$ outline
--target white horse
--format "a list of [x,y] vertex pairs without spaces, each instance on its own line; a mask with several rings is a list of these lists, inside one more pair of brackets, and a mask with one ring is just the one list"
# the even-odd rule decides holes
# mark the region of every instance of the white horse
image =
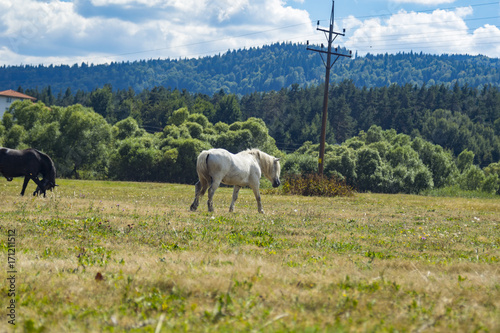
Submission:
[[243,151],[237,154],[233,154],[223,149],[209,149],[201,152],[197,160],[197,171],[199,179],[195,186],[195,199],[190,207],[191,211],[196,211],[199,204],[199,199],[208,190],[208,211],[213,211],[213,197],[216,190],[219,186],[221,182],[227,185],[234,185],[232,200],[229,211],[234,212],[234,205],[241,187],[248,186],[253,190],[257,203],[259,213],[264,213],[261,202],[259,189],[260,179],[262,174],[272,182],[273,187],[278,187],[280,184],[280,166],[279,159],[265,153],[257,149],[251,149]]

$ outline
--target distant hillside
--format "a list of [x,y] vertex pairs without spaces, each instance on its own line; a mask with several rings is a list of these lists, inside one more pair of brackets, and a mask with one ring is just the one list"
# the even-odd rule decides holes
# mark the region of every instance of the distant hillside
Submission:
[[[295,83],[304,86],[316,85],[324,80],[324,66],[319,54],[306,50],[305,45],[286,43],[282,43],[258,48],[229,51],[225,54],[197,59],[171,60],[148,60],[97,65],[88,64],[53,66],[31,65],[0,67],[0,89],[41,89],[50,85],[53,92],[64,91],[69,87],[73,92],[80,90],[87,92],[109,84],[115,89],[126,89],[131,88],[137,92],[157,86],[162,86],[211,95],[223,88],[226,93],[233,93],[243,95],[257,91],[264,92],[289,87]],[[379,87],[394,83],[423,85],[444,84],[477,87],[485,84],[500,85],[500,59],[481,56],[455,55],[444,55],[440,56],[414,53],[405,53],[393,55],[369,55],[352,59],[341,59],[335,65],[331,76],[333,82],[340,82],[350,78],[356,86]]]

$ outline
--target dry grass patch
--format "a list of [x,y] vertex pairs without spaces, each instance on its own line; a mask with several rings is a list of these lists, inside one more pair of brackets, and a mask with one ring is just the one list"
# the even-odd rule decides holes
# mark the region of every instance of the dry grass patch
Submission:
[[[7,231],[16,229],[16,331],[128,332],[141,331],[192,331],[225,332],[241,331],[284,332],[311,331],[431,331],[443,332],[500,331],[500,220],[500,201],[488,199],[459,199],[401,195],[360,194],[347,198],[301,197],[263,194],[263,203],[266,215],[256,214],[255,198],[250,190],[242,189],[234,214],[228,212],[232,189],[220,188],[215,197],[216,214],[209,214],[203,204],[195,214],[188,210],[195,191],[192,186],[165,184],[79,181],[60,180],[61,186],[46,198],[19,197],[20,179],[2,183],[0,232],[1,262],[7,263]],[[7,295],[9,287],[4,278],[0,283],[1,294]],[[4,320],[1,327],[15,328]]]

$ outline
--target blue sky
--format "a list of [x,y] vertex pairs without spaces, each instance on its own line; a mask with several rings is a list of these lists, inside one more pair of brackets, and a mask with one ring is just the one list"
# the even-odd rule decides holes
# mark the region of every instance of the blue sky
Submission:
[[[0,0],[0,65],[43,64],[108,63],[114,61],[131,61],[144,59],[193,58],[222,53],[230,50],[260,46],[277,42],[305,43],[308,39],[313,43],[325,42],[324,34],[315,30],[318,19],[323,27],[328,26],[332,4],[331,0],[75,0]],[[435,54],[482,54],[492,57],[500,57],[500,1],[476,0],[471,1],[453,0],[336,0],[335,5],[335,29],[346,29],[346,36],[337,38],[336,43],[362,55],[372,53],[421,52]]]

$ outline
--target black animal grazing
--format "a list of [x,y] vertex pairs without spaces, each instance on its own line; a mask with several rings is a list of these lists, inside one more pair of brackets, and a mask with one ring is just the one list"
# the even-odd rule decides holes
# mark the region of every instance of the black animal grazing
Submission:
[[[30,179],[34,181],[37,185],[37,187],[33,194],[34,195],[42,194],[45,196],[46,191],[55,187],[56,170],[53,162],[49,156],[35,149],[30,148],[23,150],[18,150],[6,148],[0,148],[0,172],[9,182],[15,177],[25,177],[21,193],[23,195]],[[43,177],[41,181],[37,178],[40,173]]]

